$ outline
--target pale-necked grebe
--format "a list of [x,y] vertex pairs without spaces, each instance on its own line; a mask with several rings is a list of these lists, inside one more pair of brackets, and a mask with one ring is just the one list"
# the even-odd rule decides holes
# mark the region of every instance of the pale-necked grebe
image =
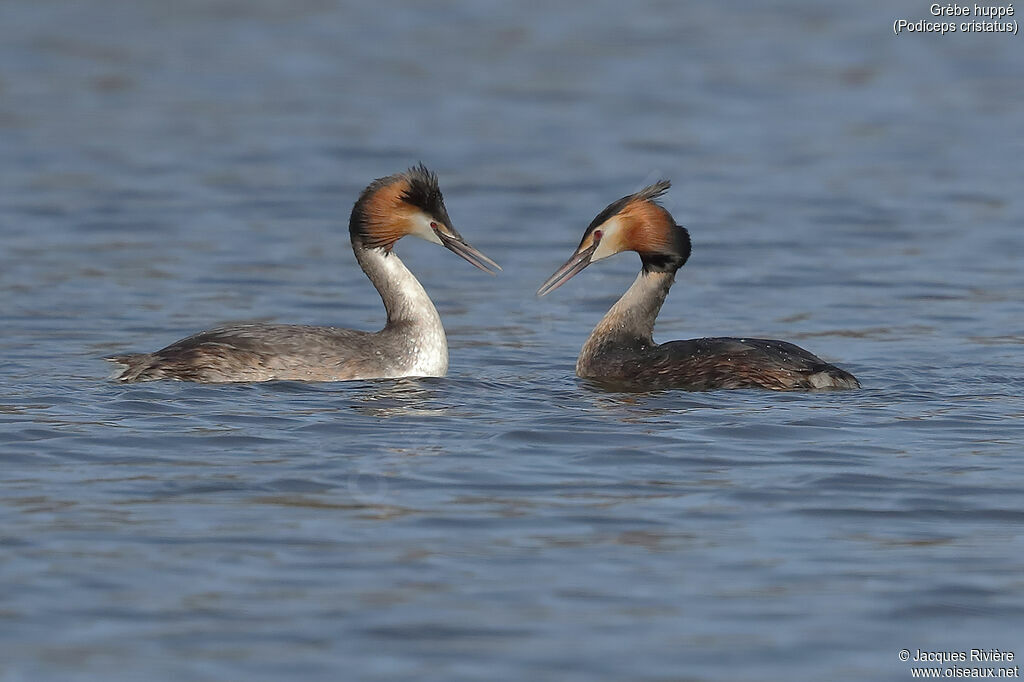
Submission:
[[123,366],[114,378],[124,382],[167,379],[202,382],[244,382],[277,380],[332,381],[413,376],[444,376],[448,367],[447,339],[439,316],[423,287],[391,249],[402,236],[413,235],[444,246],[491,275],[498,264],[471,246],[452,227],[435,174],[421,164],[405,172],[375,180],[361,193],[352,210],[349,226],[352,247],[359,265],[379,292],[387,312],[387,324],[377,333],[330,327],[271,324],[243,324],[220,327],[193,335],[152,353],[118,355],[106,359]]
[[743,338],[705,338],[656,344],[652,337],[654,323],[679,268],[685,264],[692,250],[689,235],[656,200],[670,188],[669,181],[662,181],[610,204],[591,222],[573,256],[539,288],[539,296],[552,291],[592,263],[623,251],[635,251],[641,256],[642,270],[633,284],[597,325],[581,350],[576,367],[577,376],[606,382],[649,388],[684,388],[694,390],[757,387],[776,390],[798,390],[832,388],[859,388],[859,382],[853,375],[828,363],[800,347],[784,341]]

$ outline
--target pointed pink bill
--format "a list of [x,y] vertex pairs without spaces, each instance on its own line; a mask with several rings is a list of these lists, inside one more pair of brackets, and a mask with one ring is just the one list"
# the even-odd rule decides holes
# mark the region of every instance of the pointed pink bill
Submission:
[[537,291],[537,296],[543,296],[559,287],[567,281],[587,267],[590,263],[593,255],[597,248],[598,244],[596,239],[591,246],[585,249],[576,251],[570,259],[551,275]]
[[450,227],[451,234],[435,227],[434,231],[444,246],[484,272],[494,275],[502,269],[497,263],[469,244],[456,232]]

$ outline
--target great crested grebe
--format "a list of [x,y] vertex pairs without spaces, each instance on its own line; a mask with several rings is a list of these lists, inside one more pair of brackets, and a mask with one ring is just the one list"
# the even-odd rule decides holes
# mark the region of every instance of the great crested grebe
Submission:
[[576,367],[577,376],[609,383],[654,388],[682,388],[698,390],[757,387],[776,390],[798,390],[836,388],[860,388],[855,376],[826,362],[798,346],[784,341],[743,338],[705,338],[657,344],[651,339],[655,320],[673,283],[676,271],[685,264],[692,250],[689,235],[656,200],[670,188],[670,181],[661,181],[610,204],[591,222],[573,256],[537,290],[541,296],[557,288],[590,264],[623,251],[635,251],[641,256],[642,270],[633,284],[597,325],[581,350]]
[[125,382],[167,379],[202,382],[246,382],[276,380],[333,381],[414,376],[444,376],[448,367],[447,341],[441,320],[424,288],[391,249],[402,236],[411,235],[445,246],[480,269],[493,274],[498,264],[468,244],[452,226],[435,175],[421,164],[405,172],[378,179],[365,188],[354,205],[348,225],[355,258],[381,296],[388,317],[385,327],[376,333],[331,327],[272,324],[243,324],[220,327],[190,336],[152,353],[118,355],[106,359],[123,366],[113,378]]

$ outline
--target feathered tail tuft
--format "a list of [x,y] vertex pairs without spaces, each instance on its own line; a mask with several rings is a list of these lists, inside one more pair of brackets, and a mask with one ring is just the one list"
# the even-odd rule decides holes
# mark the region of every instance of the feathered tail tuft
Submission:
[[133,353],[106,357],[104,359],[118,366],[108,379],[124,382],[130,382],[139,380],[139,376],[151,366],[152,355],[144,353]]

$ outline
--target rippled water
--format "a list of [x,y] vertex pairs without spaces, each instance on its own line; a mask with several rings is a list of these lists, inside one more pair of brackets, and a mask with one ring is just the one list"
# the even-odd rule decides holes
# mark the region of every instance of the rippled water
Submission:
[[[898,649],[1021,648],[1024,323],[1021,42],[1012,36],[892,36],[890,3],[548,3],[541,9],[496,2],[393,3],[386,7],[308,2],[7,2],[0,4],[0,460],[0,676],[5,680],[212,679],[910,679]],[[450,332],[451,376],[432,380],[211,386],[165,383],[123,386],[106,381],[105,353],[153,349],[218,322],[255,319],[379,328],[384,314],[347,248],[347,211],[363,184],[422,159],[438,172],[456,228],[506,269],[493,280],[440,248],[403,242],[398,250],[432,295]],[[608,393],[573,377],[574,357],[589,330],[637,272],[633,255],[597,265],[542,301],[532,292],[570,253],[587,223],[606,203],[664,175],[676,182],[666,204],[693,235],[694,253],[661,315],[658,339],[751,334],[792,340],[859,375],[863,391],[804,395],[752,391]],[[923,19],[927,5],[898,11]]]

